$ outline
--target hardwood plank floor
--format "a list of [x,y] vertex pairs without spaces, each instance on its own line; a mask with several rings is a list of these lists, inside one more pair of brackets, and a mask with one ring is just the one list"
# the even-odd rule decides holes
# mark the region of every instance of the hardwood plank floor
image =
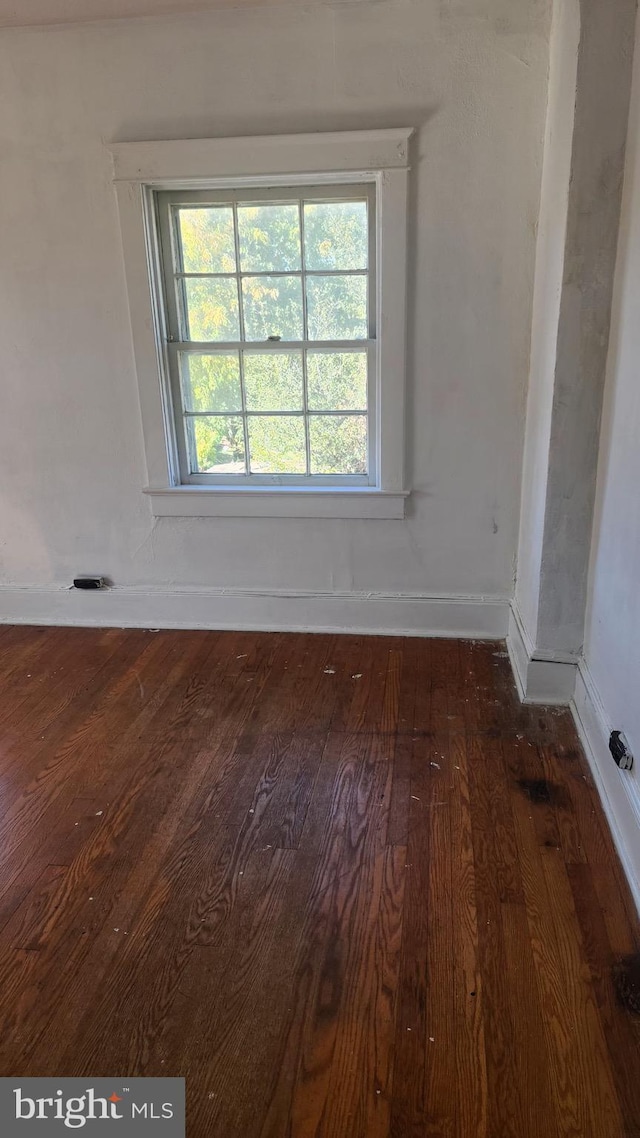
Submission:
[[640,1138],[640,938],[634,910],[569,712],[520,706],[502,644],[350,636],[23,628],[0,627],[0,1075],[185,1075],[191,1138]]

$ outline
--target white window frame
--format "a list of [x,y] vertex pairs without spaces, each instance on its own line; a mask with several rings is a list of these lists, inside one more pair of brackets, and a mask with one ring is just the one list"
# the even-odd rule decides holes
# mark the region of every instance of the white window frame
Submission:
[[[376,374],[375,231],[375,183],[243,188],[235,190],[183,190],[157,194],[157,220],[163,257],[165,310],[168,322],[168,352],[175,425],[176,459],[182,485],[259,486],[341,487],[377,484]],[[303,205],[310,201],[366,202],[368,222],[367,242],[369,255],[366,270],[368,325],[366,338],[323,341],[302,338],[298,341],[275,341],[245,339],[243,330],[246,317],[241,287],[242,277],[256,277],[255,272],[241,272],[239,246],[236,251],[236,270],[226,275],[238,284],[240,341],[199,343],[185,339],[186,299],[179,300],[180,282],[187,275],[180,272],[180,239],[176,211],[181,207],[193,208],[207,204],[230,205],[235,212],[238,206],[253,201],[259,203],[288,201],[298,206],[301,237],[304,232]],[[216,354],[228,351],[238,356],[242,393],[242,414],[245,437],[245,456],[250,459],[248,428],[253,415],[297,416],[305,423],[305,458],[308,466],[311,457],[308,422],[309,416],[306,375],[309,351],[358,351],[367,357],[367,381],[366,406],[358,408],[367,415],[367,474],[321,474],[241,473],[223,474],[193,473],[190,468],[186,432],[182,424],[185,414],[180,376],[180,355],[184,352]],[[245,406],[246,391],[244,373],[249,356],[271,354],[294,353],[302,361],[302,405],[296,410],[252,411]],[[307,272],[302,241],[300,269],[276,275],[301,278],[301,294],[306,297],[306,283],[317,271]],[[350,413],[328,408],[324,413],[340,417]],[[234,233],[238,242],[237,221],[234,217]],[[337,270],[322,270],[330,277]],[[361,275],[362,270],[344,270]],[[274,273],[265,272],[259,275],[270,276]]]
[[[409,144],[412,128],[387,130],[252,138],[187,140],[114,144],[111,148],[119,210],[148,480],[145,490],[156,516],[240,516],[378,518],[402,518],[408,493],[405,476],[405,404],[407,197]],[[169,349],[156,212],[156,192],[197,189],[228,190],[284,187],[353,186],[359,183],[375,186],[375,350],[373,356],[370,430],[372,435],[374,484],[323,485],[315,478],[311,484],[200,484],[181,482],[168,355]]]

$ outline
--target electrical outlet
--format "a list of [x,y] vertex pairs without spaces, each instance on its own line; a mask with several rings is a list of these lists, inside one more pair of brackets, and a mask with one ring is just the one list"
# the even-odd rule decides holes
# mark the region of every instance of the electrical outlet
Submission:
[[611,753],[618,767],[623,770],[632,770],[634,759],[626,738],[622,732],[617,731],[613,731],[610,736],[609,747]]
[[73,585],[76,589],[85,590],[95,590],[108,588],[108,583],[105,578],[101,576],[80,575],[73,579]]

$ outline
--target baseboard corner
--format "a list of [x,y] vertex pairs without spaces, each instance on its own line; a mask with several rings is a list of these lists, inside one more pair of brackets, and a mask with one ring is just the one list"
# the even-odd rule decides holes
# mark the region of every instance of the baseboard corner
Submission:
[[507,647],[517,689],[523,703],[550,706],[569,706],[574,694],[577,670],[577,662],[550,658],[546,659],[536,654],[515,601],[511,601],[507,639]]

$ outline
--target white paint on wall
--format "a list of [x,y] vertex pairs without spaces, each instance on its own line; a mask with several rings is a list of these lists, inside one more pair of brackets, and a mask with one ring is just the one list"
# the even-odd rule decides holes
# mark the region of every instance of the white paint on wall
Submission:
[[[552,49],[552,79],[541,226],[534,311],[533,344],[516,603],[537,659],[577,663],[583,648],[589,552],[593,525],[599,436],[605,381],[627,131],[637,0],[611,0],[606,4],[581,2],[579,23],[574,0],[557,0]],[[558,80],[554,99],[553,69]],[[555,164],[559,179],[550,179]]]
[[530,376],[528,393],[516,590],[516,601],[520,618],[534,646],[536,642],[541,572],[558,330],[563,279],[580,29],[579,0],[556,0],[553,11],[549,71],[549,82],[540,213],[537,243],[531,345]]
[[[626,734],[637,761],[633,776],[625,776],[625,786],[637,800],[640,815],[640,362],[640,32],[637,37],[627,158],[606,391],[601,438],[596,514],[593,540],[584,656],[609,729],[620,729]],[[635,836],[640,849],[640,831]]]
[[[0,584],[45,586],[66,584],[76,572],[100,572],[122,587],[282,589],[457,596],[511,596],[516,548],[533,277],[547,83],[549,6],[546,0],[384,0],[359,3],[265,6],[155,19],[0,32],[0,118],[3,191],[0,206],[3,408],[0,430]],[[405,521],[154,518],[143,492],[145,473],[122,256],[108,145],[113,141],[384,127],[417,126],[410,221],[409,416],[408,466],[413,490]]]
[[604,394],[629,116],[637,0],[610,0],[605,4],[583,0],[564,272],[557,350],[536,649],[548,652],[570,652],[576,659],[583,648],[588,578],[588,566],[596,498],[597,461]]
[[28,5],[17,0],[0,0],[0,27],[19,27],[87,22],[131,18],[141,18],[231,8],[246,10],[271,6],[297,6],[315,4],[358,3],[375,3],[379,0],[29,0]]

